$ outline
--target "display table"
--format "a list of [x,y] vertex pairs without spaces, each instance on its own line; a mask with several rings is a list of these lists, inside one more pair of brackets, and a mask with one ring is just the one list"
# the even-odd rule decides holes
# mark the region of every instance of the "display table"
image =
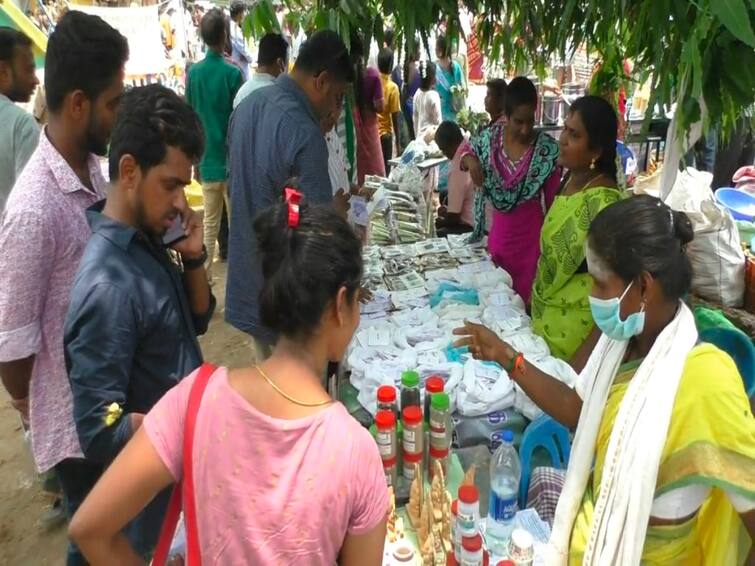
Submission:
[[[406,564],[417,565],[421,564],[419,553],[416,529],[410,520],[405,506],[401,506],[396,510],[404,525],[404,537],[395,542],[386,541],[384,551],[383,566],[405,566]],[[525,509],[518,512],[514,520],[516,528],[522,528],[528,531],[533,537],[534,541],[535,559],[532,566],[544,564],[542,558],[544,546],[550,535],[550,530],[547,524],[541,520],[534,509]],[[464,476],[464,471],[461,461],[456,453],[452,453],[446,483],[447,489],[455,499]],[[403,547],[409,547],[414,553],[414,562],[401,562],[396,560],[393,553]],[[489,483],[487,469],[477,469],[475,484],[480,480],[485,484]],[[479,523],[483,539],[486,528],[486,520],[484,516]],[[495,564],[505,557],[493,556],[489,564]],[[480,489],[481,497],[485,496],[486,492]],[[426,481],[425,487],[429,490],[429,485]]]
[[[455,500],[465,470],[475,464],[475,485],[478,489],[481,515],[486,518],[490,488],[490,449],[498,446],[503,429],[513,432],[516,441],[537,409],[521,390],[516,388],[504,368],[475,360],[466,352],[452,347],[454,340],[453,330],[463,325],[465,320],[479,320],[565,383],[572,384],[577,378],[571,366],[552,357],[546,342],[534,333],[523,301],[513,289],[510,275],[493,264],[483,242],[470,244],[464,236],[449,236],[396,244],[373,241],[363,248],[364,272],[363,286],[371,292],[371,297],[360,306],[361,320],[344,362],[342,379],[348,375],[348,383],[339,383],[338,395],[351,414],[367,427],[371,425],[376,409],[376,390],[386,384],[400,389],[401,376],[408,368],[417,372],[422,390],[426,379],[434,377],[444,380],[444,391],[450,398],[454,423],[454,437],[446,489]],[[391,515],[391,534],[396,516],[403,522],[403,537],[385,545],[384,565],[420,564],[416,533],[404,506],[409,497],[406,485],[398,481],[396,513]],[[519,516],[517,527],[526,529],[541,546],[547,541],[549,530],[533,510],[524,510]],[[401,199],[395,196],[396,190],[381,187],[391,202],[383,216],[402,212]],[[418,167],[430,177],[445,158],[421,162]],[[414,555],[413,561],[397,561],[396,550],[409,550],[399,556]],[[484,520],[478,526],[484,538]],[[433,512],[435,528],[439,518]]]

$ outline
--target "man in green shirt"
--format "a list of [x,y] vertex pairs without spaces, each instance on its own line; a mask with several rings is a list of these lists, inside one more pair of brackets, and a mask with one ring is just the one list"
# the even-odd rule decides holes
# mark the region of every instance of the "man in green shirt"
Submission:
[[212,264],[224,203],[228,208],[227,189],[227,132],[235,95],[243,83],[242,73],[238,68],[223,59],[223,50],[227,40],[225,16],[220,9],[211,9],[202,19],[200,26],[201,37],[207,46],[205,59],[190,68],[186,88],[186,99],[199,116],[205,133],[205,152],[200,162],[198,178],[202,184],[204,203],[204,242],[207,252],[206,273],[212,282]]

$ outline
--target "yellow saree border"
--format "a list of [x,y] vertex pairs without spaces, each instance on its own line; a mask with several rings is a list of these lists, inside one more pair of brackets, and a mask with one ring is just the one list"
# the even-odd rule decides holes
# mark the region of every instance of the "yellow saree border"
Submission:
[[705,441],[697,441],[671,454],[661,466],[659,470],[656,487],[656,496],[687,485],[700,484],[724,489],[751,498],[755,498],[755,474],[752,467],[753,463],[751,458],[734,452]]

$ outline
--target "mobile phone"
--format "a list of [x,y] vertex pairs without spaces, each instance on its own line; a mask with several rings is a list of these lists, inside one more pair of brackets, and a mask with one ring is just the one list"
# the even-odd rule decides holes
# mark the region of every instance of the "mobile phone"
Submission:
[[171,227],[167,230],[162,239],[165,246],[171,246],[187,237],[183,225],[183,220],[181,214],[177,214]]

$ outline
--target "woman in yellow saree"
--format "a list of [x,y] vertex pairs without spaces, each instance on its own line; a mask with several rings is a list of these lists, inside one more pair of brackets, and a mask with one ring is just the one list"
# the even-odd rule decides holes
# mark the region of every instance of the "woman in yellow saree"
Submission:
[[[727,494],[752,498],[755,491],[755,474],[753,426],[746,396],[742,394],[743,382],[731,358],[711,345],[701,344],[691,350],[684,368],[674,404],[656,481],[653,513],[670,514],[684,505],[673,496],[674,490],[686,487],[692,509],[687,520],[654,520],[648,527],[642,557],[643,564],[665,565],[682,564],[739,564],[746,551],[747,535],[736,528],[739,520],[732,506],[727,504]],[[589,536],[595,502],[599,494],[603,468],[613,425],[629,384],[639,364],[630,362],[621,367],[611,387],[598,434],[594,468],[572,530],[569,558],[569,564],[581,564]],[[710,491],[712,495],[695,516],[694,504]],[[665,503],[664,494],[670,494],[672,501]]]
[[541,372],[488,329],[471,323],[456,331],[477,358],[498,361],[538,406],[562,423],[576,429],[565,485],[557,505],[547,564],[664,564],[740,565],[747,560],[755,530],[755,424],[742,381],[731,359],[713,346],[699,344],[693,316],[680,299],[690,290],[691,268],[684,249],[693,236],[689,220],[652,197],[642,196],[615,203],[597,215],[589,230],[586,258],[593,284],[589,301],[593,318],[602,335],[573,389]]

